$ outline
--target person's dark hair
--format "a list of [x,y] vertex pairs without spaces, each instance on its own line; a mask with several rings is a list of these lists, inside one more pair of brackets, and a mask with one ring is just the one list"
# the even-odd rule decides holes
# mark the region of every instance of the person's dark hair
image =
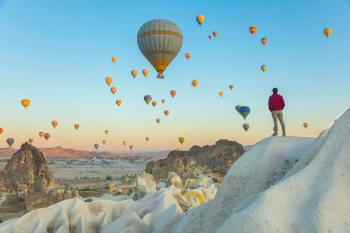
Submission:
[[272,91],[274,94],[278,93],[278,89],[277,88],[273,88]]

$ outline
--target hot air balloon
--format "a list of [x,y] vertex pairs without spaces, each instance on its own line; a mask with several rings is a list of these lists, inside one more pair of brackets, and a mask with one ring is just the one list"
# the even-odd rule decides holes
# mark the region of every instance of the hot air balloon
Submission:
[[158,118],[157,117],[156,121],[159,125],[160,122],[160,119]]
[[150,71],[147,69],[143,69],[143,71],[142,71],[144,76],[147,77],[149,76]]
[[170,111],[168,110],[164,110],[164,115],[167,116],[169,115]]
[[76,123],[75,125],[74,123],[74,127],[77,131],[80,127],[80,124]]
[[216,37],[218,36],[218,32],[217,31],[213,31],[213,36]]
[[212,39],[212,35],[209,35],[208,37],[211,41]]
[[117,106],[121,106],[123,101],[121,99],[117,99],[116,102]]
[[138,46],[141,51],[146,58],[152,65],[158,73],[157,78],[164,78],[163,74],[169,65],[176,56],[180,50],[182,46],[183,38],[182,33],[179,27],[174,23],[170,21],[162,19],[157,19],[146,22],[139,30],[137,37]]
[[266,65],[262,65],[261,68],[262,71],[265,72],[267,71],[267,66]]
[[98,150],[99,146],[99,144],[94,144],[95,151],[96,150]]
[[218,93],[220,97],[223,97],[224,95],[224,91],[219,91],[219,93]]
[[329,27],[327,28],[325,28],[323,32],[324,32],[324,34],[327,38],[330,37],[333,32],[333,29]]
[[246,118],[249,114],[250,112],[250,108],[247,106],[239,106],[239,107],[238,111],[243,118],[246,119]]
[[50,138],[50,134],[48,133],[44,133],[44,137],[46,141],[47,140]]
[[205,16],[203,15],[197,15],[196,20],[199,25],[202,25],[205,21]]
[[118,58],[117,60],[117,57],[113,56],[111,59],[113,63],[117,62]]
[[55,128],[58,126],[58,121],[57,120],[53,120],[51,123],[54,129]]
[[179,137],[178,140],[180,143],[181,144],[183,144],[185,140],[185,138],[183,137]]
[[106,144],[106,140],[104,140],[101,142],[105,145]]
[[138,71],[135,69],[131,71],[131,75],[134,77],[132,78],[136,78],[138,75]]
[[170,93],[171,96],[174,97],[175,97],[177,93],[176,94],[176,90],[171,90]]
[[106,130],[104,131],[107,136],[109,134],[109,130]]
[[308,123],[304,122],[306,123],[303,123],[303,125],[305,129],[308,128]]
[[165,99],[161,99],[161,103],[164,104],[165,104],[166,100]]
[[246,131],[248,131],[249,127],[250,127],[249,124],[245,123],[243,125],[243,129]]
[[125,141],[122,142],[123,146],[126,146],[127,142]]
[[149,137],[145,137],[146,141],[148,142],[149,141]]
[[31,138],[29,138],[28,141],[31,145],[32,144],[34,140]]
[[257,27],[255,26],[251,26],[249,29],[250,33],[253,35],[255,35],[257,31]]
[[133,147],[135,146],[131,145],[129,146],[130,150],[133,150]]
[[144,96],[144,100],[148,105],[152,100],[152,96],[148,95],[146,95]]
[[42,137],[43,137],[44,133],[45,132],[39,132],[39,136]]
[[153,101],[152,104],[153,107],[156,107],[157,106],[157,102],[155,101]]
[[0,136],[4,131],[4,129],[2,128],[0,128]]
[[30,105],[31,101],[28,99],[23,99],[22,98],[21,103],[25,109]]
[[111,87],[111,89],[110,89],[113,95],[117,92],[117,88],[115,87]]
[[261,39],[261,43],[264,45],[266,45],[268,41],[268,39],[264,37],[264,38]]
[[187,52],[185,55],[186,59],[189,60],[191,56],[191,54]]
[[6,141],[10,148],[12,146],[15,141],[13,138],[8,138]]
[[105,79],[106,84],[109,86],[112,84],[113,80],[111,76],[107,76]]
[[233,85],[229,85],[229,89],[232,90],[234,89],[234,86]]
[[199,81],[197,80],[193,80],[191,83],[191,84],[193,87],[197,87],[197,86],[199,83]]

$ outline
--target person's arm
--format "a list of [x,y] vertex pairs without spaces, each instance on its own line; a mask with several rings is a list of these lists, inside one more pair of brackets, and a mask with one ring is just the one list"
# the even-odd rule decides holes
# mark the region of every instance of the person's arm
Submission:
[[272,109],[271,97],[270,95],[268,102],[268,107],[271,112]]
[[283,110],[285,106],[285,104],[283,96],[281,96],[282,108]]

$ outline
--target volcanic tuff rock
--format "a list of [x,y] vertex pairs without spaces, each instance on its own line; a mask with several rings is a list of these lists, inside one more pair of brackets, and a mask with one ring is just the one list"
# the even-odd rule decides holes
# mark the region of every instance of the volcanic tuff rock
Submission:
[[151,161],[146,164],[146,172],[151,174],[158,180],[167,180],[169,172],[175,172],[184,180],[192,177],[196,177],[201,174],[211,174],[217,179],[221,180],[231,166],[244,152],[243,146],[235,141],[224,140],[220,140],[210,147],[209,145],[202,147],[198,146],[194,146],[188,151],[172,151],[168,154],[167,158],[156,161]]

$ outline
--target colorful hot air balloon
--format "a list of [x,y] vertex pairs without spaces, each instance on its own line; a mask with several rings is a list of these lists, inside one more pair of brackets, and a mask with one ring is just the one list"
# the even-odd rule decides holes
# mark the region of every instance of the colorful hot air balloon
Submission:
[[264,37],[264,38],[261,39],[261,43],[264,45],[267,45],[268,39]]
[[303,123],[303,125],[305,129],[308,128],[308,123],[304,122],[306,123]]
[[132,78],[136,78],[138,75],[138,71],[135,69],[131,71],[131,75],[134,77]]
[[105,79],[106,84],[109,86],[112,84],[113,80],[111,76],[107,76]]
[[249,127],[250,127],[249,124],[245,123],[243,125],[243,129],[246,131],[248,131]]
[[193,87],[197,87],[197,86],[199,83],[199,81],[197,80],[193,80],[191,83],[191,84]]
[[110,91],[111,91],[113,95],[117,92],[117,88],[115,87],[111,87]]
[[208,37],[211,41],[212,39],[212,35],[209,35]]
[[94,144],[95,151],[96,150],[98,150],[99,146],[99,144]]
[[220,97],[223,97],[224,95],[224,91],[219,91],[219,93],[218,93]]
[[187,52],[185,55],[186,59],[189,60],[191,56],[191,54]]
[[111,59],[113,63],[117,62],[118,58],[117,60],[117,57],[113,56]]
[[39,136],[42,137],[43,137],[44,133],[45,132],[39,132]]
[[105,130],[104,132],[107,136],[109,134],[109,130]]
[[106,144],[106,140],[104,140],[101,142],[105,145]]
[[51,123],[54,129],[55,128],[58,126],[58,121],[57,120],[53,120]]
[[29,138],[28,141],[31,145],[32,144],[34,140],[31,138]]
[[161,103],[164,104],[165,104],[166,100],[165,99],[161,99]]
[[118,107],[121,106],[123,101],[121,99],[117,99],[116,102],[116,103]]
[[160,122],[160,119],[158,118],[157,117],[156,121],[159,125]]
[[155,101],[153,101],[152,104],[153,107],[156,107],[157,106],[157,102]]
[[266,65],[262,65],[261,68],[262,71],[265,72],[267,71],[267,66]]
[[123,146],[126,146],[127,142],[125,141],[122,142]]
[[0,128],[0,136],[4,131],[4,129],[2,128]]
[[327,28],[325,28],[323,32],[324,32],[324,34],[327,38],[330,37],[333,32],[333,29],[329,27]]
[[146,95],[144,96],[144,100],[148,105],[152,100],[152,96],[148,95]]
[[234,89],[234,86],[233,85],[229,85],[229,89],[232,90]]
[[145,139],[148,143],[149,140],[149,137],[145,137]]
[[250,33],[253,35],[255,35],[257,31],[257,27],[255,26],[251,26],[249,29]]
[[238,111],[243,118],[246,119],[246,118],[249,114],[250,112],[250,108],[247,106],[239,106],[239,107]]
[[213,31],[213,36],[216,37],[218,36],[218,32],[217,31]]
[[8,138],[6,141],[10,148],[14,143],[16,141],[12,138]]
[[50,134],[48,133],[44,133],[44,137],[46,141],[47,140],[50,138]]
[[170,111],[168,110],[164,110],[164,115],[167,116],[169,115]]
[[185,140],[185,138],[183,137],[179,137],[178,140],[180,143],[181,144],[183,144]]
[[203,15],[197,15],[196,20],[199,25],[202,25],[205,21],[205,16]]
[[144,76],[147,77],[149,76],[150,71],[147,69],[143,69],[143,71],[142,71]]
[[26,109],[30,104],[32,102],[28,99],[22,99],[21,102],[22,106]]
[[176,56],[180,50],[182,46],[183,38],[182,33],[179,27],[174,23],[170,21],[162,19],[157,19],[146,22],[139,30],[137,37],[138,46],[141,51],[146,58],[152,65],[158,73],[157,78],[164,78],[163,73],[167,68],[172,61]]
[[75,125],[74,123],[74,127],[77,131],[80,127],[80,124],[76,123]]
[[171,90],[170,93],[171,96],[174,97],[175,97],[177,93],[176,90]]

